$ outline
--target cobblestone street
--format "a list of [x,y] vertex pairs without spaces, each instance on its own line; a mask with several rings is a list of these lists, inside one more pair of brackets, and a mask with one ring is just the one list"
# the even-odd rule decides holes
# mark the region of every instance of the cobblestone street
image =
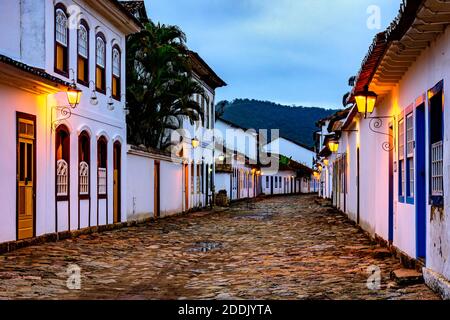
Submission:
[[[314,196],[294,196],[266,199],[253,204],[241,203],[224,212],[212,214],[200,213],[164,219],[146,226],[135,227],[22,249],[0,257],[0,299],[237,299],[437,299],[436,295],[423,284],[400,288],[390,278],[390,271],[400,268],[398,260],[390,257],[378,258],[374,251],[377,247],[341,215],[316,203]],[[66,269],[71,263],[81,267],[81,290],[69,290],[66,285],[67,277]],[[375,265],[381,268],[381,290],[370,291],[367,287],[367,267]]]

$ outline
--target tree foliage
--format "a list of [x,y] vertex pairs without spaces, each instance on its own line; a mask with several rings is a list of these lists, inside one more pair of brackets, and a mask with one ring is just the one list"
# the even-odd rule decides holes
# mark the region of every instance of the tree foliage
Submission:
[[184,119],[189,118],[191,123],[202,120],[203,114],[200,106],[193,98],[194,94],[205,95],[203,88],[193,79],[186,42],[186,37],[182,30],[176,26],[156,24],[150,21],[141,32],[130,36],[127,40],[127,105],[129,112],[127,117],[128,133],[128,139],[130,143],[154,148],[165,149],[170,145],[170,136],[167,132],[181,128]]

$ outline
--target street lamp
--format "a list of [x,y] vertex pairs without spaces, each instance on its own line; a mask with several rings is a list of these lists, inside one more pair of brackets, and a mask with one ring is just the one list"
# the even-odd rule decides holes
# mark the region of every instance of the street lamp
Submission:
[[371,91],[369,91],[369,87],[365,85],[364,91],[357,92],[355,95],[356,105],[357,103],[358,112],[365,115],[364,116],[366,119],[367,115],[367,114],[371,114],[374,110],[377,99],[377,94]]
[[67,97],[69,104],[72,109],[75,109],[78,105],[80,102],[81,98],[82,90],[78,89],[75,83],[72,83],[70,87],[68,88],[67,93]]
[[328,143],[328,147],[332,153],[337,153],[339,149],[339,142],[336,140],[330,140]]
[[194,139],[193,137],[191,144],[192,142],[192,147],[195,149],[199,147],[200,143],[200,141],[195,137]]

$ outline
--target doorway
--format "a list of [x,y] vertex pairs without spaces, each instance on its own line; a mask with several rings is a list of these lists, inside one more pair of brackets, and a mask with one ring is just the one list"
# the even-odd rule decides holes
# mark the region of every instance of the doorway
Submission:
[[189,166],[188,164],[184,164],[184,197],[185,207],[185,211],[188,211],[189,209]]
[[275,194],[274,193],[274,178],[275,177],[271,176],[271,195]]
[[114,143],[113,162],[114,160],[113,185],[113,223],[117,223],[121,222],[121,145],[118,141]]
[[357,187],[357,223],[359,226],[360,222],[360,150],[361,149],[357,148],[357,175],[356,179]]
[[389,218],[388,216],[389,224],[388,239],[391,244],[394,240],[394,149],[395,151],[394,144],[394,132],[392,123],[389,127],[389,146],[391,147],[389,151],[389,192]]
[[416,110],[416,152],[416,168],[415,172],[416,190],[415,194],[416,198],[416,250],[417,258],[425,259],[426,255],[426,192],[425,188],[426,182],[426,153],[425,132],[426,128],[425,117],[425,105],[423,102]]
[[160,215],[160,163],[159,161],[155,161],[154,166],[154,217],[159,219]]
[[35,236],[35,211],[36,189],[36,183],[35,179],[36,173],[36,153],[35,145],[36,141],[35,126],[36,120],[34,116],[18,113],[17,116],[17,189],[16,193],[17,209],[17,240],[31,238]]

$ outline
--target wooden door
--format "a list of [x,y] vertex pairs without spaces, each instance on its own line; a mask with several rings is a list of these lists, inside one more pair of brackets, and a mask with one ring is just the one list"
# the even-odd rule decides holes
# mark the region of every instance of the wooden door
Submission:
[[121,222],[121,146],[119,142],[116,142],[114,145],[113,162],[114,160],[113,181],[113,222],[116,223]]
[[17,149],[17,240],[31,238],[35,236],[35,164],[35,121],[25,116],[18,116]]
[[189,166],[190,165],[186,164],[184,166],[184,186],[185,194],[184,192],[185,197],[184,202],[185,200],[185,211],[188,211],[189,209]]
[[160,215],[160,163],[159,161],[155,161],[154,170],[154,217],[159,219]]

